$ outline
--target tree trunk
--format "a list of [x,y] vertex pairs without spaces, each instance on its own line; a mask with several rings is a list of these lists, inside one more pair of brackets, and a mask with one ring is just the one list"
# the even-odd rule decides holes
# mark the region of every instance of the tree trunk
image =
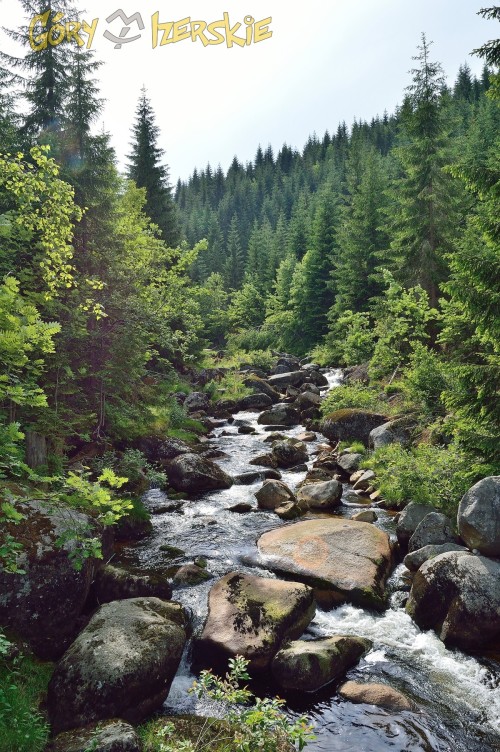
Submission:
[[26,461],[28,466],[33,469],[38,467],[47,465],[47,444],[45,436],[32,431],[26,431]]

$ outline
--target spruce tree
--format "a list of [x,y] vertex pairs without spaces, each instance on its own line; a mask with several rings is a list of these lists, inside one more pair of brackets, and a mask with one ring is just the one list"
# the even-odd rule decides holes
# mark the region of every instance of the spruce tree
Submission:
[[227,288],[230,290],[236,290],[240,285],[242,281],[244,272],[244,256],[241,244],[238,228],[238,220],[235,214],[231,222],[227,240],[226,253],[226,259],[224,267],[224,276]]
[[6,29],[7,34],[19,44],[28,49],[27,53],[21,58],[0,52],[0,61],[15,73],[24,84],[23,97],[28,101],[29,109],[23,125],[23,131],[31,137],[37,137],[42,133],[50,139],[50,134],[60,131],[64,116],[64,109],[68,86],[70,58],[70,50],[76,48],[76,43],[63,41],[56,46],[47,43],[44,49],[31,50],[28,26],[34,16],[48,14],[44,29],[48,36],[52,34],[57,36],[59,23],[56,17],[59,13],[67,13],[69,9],[68,1],[62,0],[55,6],[52,0],[20,0],[26,19],[25,25],[15,29]]
[[408,94],[401,113],[404,143],[396,151],[403,174],[394,184],[391,196],[393,200],[388,215],[392,239],[390,249],[393,269],[398,279],[409,286],[420,284],[428,294],[431,306],[436,307],[440,284],[446,277],[447,272],[446,255],[451,249],[458,221],[454,211],[456,203],[452,178],[443,168],[449,163],[451,157],[446,153],[447,137],[442,104],[442,91],[444,80],[441,65],[430,60],[430,45],[422,34],[422,43],[415,59],[419,66],[413,70],[413,81],[407,90]]
[[155,116],[145,88],[142,88],[136,111],[136,119],[132,129],[133,140],[131,145],[132,150],[129,156],[128,176],[140,187],[146,189],[146,213],[159,228],[162,237],[169,247],[176,247],[180,241],[180,235],[177,212],[177,208],[173,202],[172,191],[169,181],[169,171],[167,165],[162,163],[164,152],[158,145],[160,130],[155,121]]

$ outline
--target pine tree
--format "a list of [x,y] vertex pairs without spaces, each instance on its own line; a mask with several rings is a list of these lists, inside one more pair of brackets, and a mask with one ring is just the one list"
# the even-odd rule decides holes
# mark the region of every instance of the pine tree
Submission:
[[164,152],[158,145],[158,140],[160,133],[159,127],[155,124],[155,116],[145,88],[142,88],[136,112],[136,120],[132,130],[133,137],[131,154],[129,156],[128,176],[135,181],[137,186],[146,189],[146,213],[159,228],[162,236],[168,246],[173,247],[177,246],[180,240],[177,210],[172,198],[168,167],[162,163]]

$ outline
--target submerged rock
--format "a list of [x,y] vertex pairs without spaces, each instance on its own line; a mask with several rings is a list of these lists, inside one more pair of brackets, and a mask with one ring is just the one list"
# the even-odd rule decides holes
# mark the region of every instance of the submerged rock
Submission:
[[312,589],[303,584],[265,578],[233,572],[226,575],[212,587],[209,597],[209,611],[203,632],[196,644],[197,663],[226,671],[228,659],[240,655],[250,661],[250,671],[265,671],[285,640],[295,639],[303,633],[314,616],[315,606]]
[[500,561],[464,552],[456,551],[441,554],[423,564],[415,574],[407,607],[407,611],[421,629],[434,629],[445,643],[465,649],[474,649],[500,637]]
[[409,699],[403,694],[397,690],[385,684],[377,683],[363,683],[352,681],[348,681],[339,688],[339,694],[344,698],[354,703],[363,703],[375,705],[393,711],[400,711],[411,710],[413,706]]
[[476,550],[487,556],[500,557],[500,476],[492,476],[484,479],[475,484],[464,496],[460,504],[457,517],[458,529],[461,537],[472,550]]
[[303,521],[265,533],[258,541],[258,547],[266,566],[275,572],[295,577],[309,584],[314,588],[316,598],[321,605],[329,607],[346,601],[364,607],[380,609],[385,606],[384,586],[391,567],[391,552],[388,534],[369,524],[334,517],[326,519]]
[[225,489],[230,488],[233,482],[231,477],[226,473],[216,464],[195,454],[185,454],[178,457],[169,463],[167,470],[170,483],[175,490],[190,493],[196,493],[210,490]]
[[361,656],[371,648],[371,641],[351,636],[337,635],[308,641],[301,640],[295,641],[288,644],[277,653],[272,664],[273,677],[281,688],[291,691],[314,692],[331,682],[339,678],[350,668],[357,663]]
[[186,640],[187,617],[182,605],[153,598],[136,598],[106,604],[100,607],[57,665],[48,687],[48,710],[53,732],[57,733],[101,720],[118,717],[136,724],[161,707],[166,698],[180,661]]

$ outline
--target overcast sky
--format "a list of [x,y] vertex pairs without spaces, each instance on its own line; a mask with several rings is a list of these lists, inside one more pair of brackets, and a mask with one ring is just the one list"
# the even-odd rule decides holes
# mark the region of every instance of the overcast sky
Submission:
[[[301,149],[309,134],[335,130],[340,120],[367,119],[385,110],[394,111],[410,78],[408,72],[423,30],[434,43],[432,56],[442,62],[448,79],[452,82],[461,63],[468,61],[473,71],[479,73],[483,64],[468,53],[488,39],[498,37],[498,22],[484,21],[475,14],[489,2],[482,0],[295,0],[167,0],[82,0],[85,20],[100,19],[92,47],[104,63],[99,73],[106,104],[100,125],[110,132],[121,165],[127,153],[134,112],[141,86],[146,85],[161,129],[161,146],[165,149],[172,180],[187,178],[195,167],[204,167],[207,162],[227,168],[235,153],[242,162],[252,159],[259,143],[278,149],[284,142]],[[207,46],[190,40],[151,49],[151,15],[158,10],[162,22],[184,19],[218,21],[226,10],[233,24],[250,14],[257,21],[271,16],[272,38],[245,47]],[[140,39],[116,49],[102,34],[107,30],[118,34],[122,25],[119,19],[108,25],[105,18],[121,7],[128,16],[140,11],[145,27]],[[23,16],[18,0],[1,0],[2,24],[8,27],[19,25]],[[1,49],[12,51],[12,43],[1,35]],[[135,23],[129,34],[138,33]]]

